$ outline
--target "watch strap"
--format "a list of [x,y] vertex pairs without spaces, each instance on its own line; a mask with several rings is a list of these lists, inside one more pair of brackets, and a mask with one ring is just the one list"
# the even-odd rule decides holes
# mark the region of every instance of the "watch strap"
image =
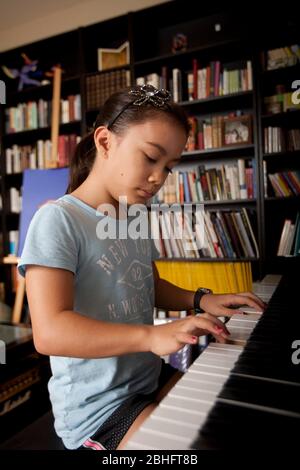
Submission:
[[212,293],[212,291],[211,289],[203,288],[198,288],[195,293],[194,298],[194,311],[197,313],[204,313],[204,310],[200,308],[200,302],[203,295],[207,294]]

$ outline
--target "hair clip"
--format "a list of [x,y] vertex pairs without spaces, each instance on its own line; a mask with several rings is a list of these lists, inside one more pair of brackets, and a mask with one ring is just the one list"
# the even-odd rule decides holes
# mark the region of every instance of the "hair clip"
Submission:
[[140,106],[148,102],[157,107],[163,107],[167,102],[171,100],[171,95],[169,91],[165,89],[158,89],[152,85],[148,84],[142,86],[138,89],[132,89],[128,92],[138,98],[131,103],[134,105]]
[[[147,83],[146,85],[134,87],[127,93],[136,97],[136,99],[127,103],[112,120],[107,123],[108,130],[112,126],[123,112],[132,105],[141,106],[141,105],[149,103],[154,106],[161,108],[166,105],[168,106],[167,102],[171,100],[171,95],[169,91],[165,89],[158,89],[153,86]],[[95,129],[97,126],[97,118],[94,127]]]

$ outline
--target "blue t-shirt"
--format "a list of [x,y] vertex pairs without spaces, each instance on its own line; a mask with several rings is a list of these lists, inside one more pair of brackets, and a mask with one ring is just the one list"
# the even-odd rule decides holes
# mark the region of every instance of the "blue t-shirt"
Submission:
[[[151,238],[143,239],[123,238],[109,239],[99,239],[99,221],[104,220],[104,215],[85,203],[71,195],[65,195],[56,201],[50,202],[38,210],[31,221],[20,262],[18,266],[20,274],[25,276],[26,265],[38,265],[69,270],[74,274],[74,311],[88,317],[105,321],[121,323],[153,324],[154,290],[152,260],[160,257]],[[88,437],[92,435],[123,401],[139,393],[148,394],[154,391],[157,385],[161,367],[161,358],[151,353],[143,352],[114,357],[90,359],[50,356],[52,375],[48,386],[54,414],[56,432],[63,440],[65,446],[70,449],[78,448]],[[124,231],[130,223],[124,220],[116,220],[118,227]]]

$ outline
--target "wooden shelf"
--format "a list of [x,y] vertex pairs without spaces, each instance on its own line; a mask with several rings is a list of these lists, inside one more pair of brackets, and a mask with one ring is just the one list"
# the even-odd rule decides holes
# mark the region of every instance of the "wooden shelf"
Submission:
[[245,97],[252,97],[253,93],[254,92],[250,90],[248,91],[243,91],[220,96],[213,96],[202,99],[193,100],[189,101],[182,101],[178,103],[179,105],[184,106],[195,106],[203,104],[211,103],[221,101],[225,101],[233,99],[241,99]]
[[192,263],[196,261],[198,262],[211,263],[225,263],[223,262],[230,263],[237,263],[249,261],[258,261],[258,258],[158,258],[157,261],[162,261],[167,262],[174,261],[187,262]]
[[215,206],[230,205],[228,206],[234,205],[253,204],[257,203],[255,198],[252,199],[246,199],[226,200],[216,201],[212,200],[208,201],[188,202],[182,203],[177,202],[171,203],[163,203],[165,202],[157,203],[152,203],[153,206],[158,205],[158,207],[155,207],[147,206],[148,211],[149,210],[160,210],[160,205],[167,204],[168,204],[171,208],[173,204],[176,205],[180,205],[181,207],[188,206],[204,205],[205,206]]
[[155,261],[170,262],[241,262],[256,261],[260,260],[257,258],[253,258],[250,257],[246,258],[160,258]]
[[286,151],[267,153],[263,153],[263,158],[268,159],[279,158],[283,157],[300,156],[300,150],[296,150],[292,151]]
[[[49,126],[45,126],[47,127],[41,127],[33,129],[26,129],[22,131],[14,132],[5,134],[3,138],[17,137],[23,134],[31,133],[33,132],[37,132],[42,131],[49,130],[52,128]],[[74,120],[76,121],[71,121],[67,123],[61,123],[60,126],[61,129],[68,128],[66,127],[77,125],[81,123],[81,120]]]
[[256,199],[254,198],[252,199],[241,199],[231,200],[213,201],[204,201],[204,205],[233,205],[254,204],[256,203]]
[[216,42],[209,44],[188,49],[184,51],[176,53],[165,54],[158,56],[134,62],[133,66],[137,67],[149,64],[153,64],[161,62],[166,62],[174,60],[172,59],[183,58],[184,56],[193,55],[205,51],[209,51],[215,49],[237,44],[237,40],[234,39],[230,40],[225,40]]
[[195,157],[219,158],[223,158],[224,155],[234,153],[232,154],[236,154],[241,152],[245,153],[246,152],[254,151],[254,144],[249,144],[245,145],[228,146],[224,147],[216,148],[201,150],[196,150],[182,153],[182,161],[191,159],[195,159]]
[[126,64],[128,65],[125,65],[114,67],[100,71],[99,70],[92,72],[85,73],[84,76],[86,78],[92,76],[99,75],[116,71],[122,70],[126,70],[130,69],[130,64]]
[[299,201],[300,197],[300,195],[292,195],[294,196],[283,197],[279,197],[275,196],[271,197],[266,197],[263,199],[267,202],[279,202],[277,201],[284,202],[295,202]]
[[[42,127],[35,129],[30,129],[22,131],[5,134],[3,137],[4,142],[7,142],[7,146],[10,141],[26,139],[38,140],[39,136],[45,136],[50,135],[51,129],[48,125],[47,127]],[[77,129],[81,124],[81,120],[78,120],[67,123],[60,123],[59,130],[60,134],[64,132],[68,132],[71,130]]]
[[300,70],[300,63],[297,63],[297,64],[289,66],[268,70],[267,69],[262,72],[262,76],[265,78],[275,77],[276,78],[280,76],[288,75],[293,76],[293,74],[299,74]]
[[294,109],[296,110],[292,110],[285,112],[270,114],[265,114],[261,116],[262,121],[266,122],[267,121],[279,121],[283,119],[298,118],[299,120],[300,114],[300,109]]

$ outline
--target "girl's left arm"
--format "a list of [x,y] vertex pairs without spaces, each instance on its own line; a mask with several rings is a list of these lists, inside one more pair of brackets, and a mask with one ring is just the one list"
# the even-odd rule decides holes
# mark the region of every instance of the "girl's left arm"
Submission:
[[152,263],[153,267],[154,280],[155,292],[155,305],[156,307],[168,310],[188,310],[193,309],[193,301],[195,292],[193,291],[183,289],[173,284],[166,280],[160,278],[158,271],[154,263]]
[[[245,293],[231,294],[206,294],[202,296],[200,303],[200,307],[206,312],[216,316],[230,316],[236,313],[240,313],[239,309],[229,308],[234,305],[237,306],[247,305],[262,312],[266,308],[266,304],[261,299],[251,292],[243,292]],[[179,287],[160,277],[157,269],[153,261],[153,267],[155,295],[155,306],[162,309],[169,310],[189,310],[194,308],[194,297],[195,291],[186,290]]]

